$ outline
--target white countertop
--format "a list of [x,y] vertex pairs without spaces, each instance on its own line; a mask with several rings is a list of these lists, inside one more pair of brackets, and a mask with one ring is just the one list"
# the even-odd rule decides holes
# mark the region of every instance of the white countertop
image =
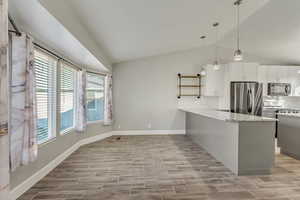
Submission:
[[300,118],[300,113],[277,113],[277,115],[281,116],[292,117]]
[[273,121],[277,121],[277,119],[251,115],[234,113],[221,111],[210,109],[197,108],[179,107],[178,109],[185,112],[188,112],[200,115],[211,118],[224,121],[234,122],[260,121],[269,121],[267,122]]

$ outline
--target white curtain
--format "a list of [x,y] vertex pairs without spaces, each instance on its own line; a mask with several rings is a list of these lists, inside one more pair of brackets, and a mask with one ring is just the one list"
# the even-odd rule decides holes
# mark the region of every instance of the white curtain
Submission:
[[86,100],[86,70],[84,69],[78,72],[77,85],[76,83],[77,91],[76,89],[78,100],[76,104],[76,113],[75,128],[77,132],[84,132],[86,128],[87,119]]
[[8,0],[0,0],[0,199],[2,200],[9,199],[9,153],[8,130],[8,76],[7,71],[8,67],[7,63],[8,57],[8,31]]
[[8,120],[8,93],[7,89],[8,79],[7,69],[8,53],[8,39],[7,35],[8,31],[8,24],[7,17],[8,19],[7,10],[7,0],[0,0],[0,136],[2,135],[6,135],[8,127],[7,128]]
[[0,136],[7,135],[8,127],[8,92],[7,88],[8,80],[7,68],[8,62],[7,64],[8,58],[8,39],[7,35],[8,31],[8,22],[7,17],[8,19],[7,7],[8,5],[7,0],[0,0]]
[[113,82],[112,75],[107,75],[105,78],[105,89],[104,96],[105,94],[104,116],[104,125],[111,125],[113,121],[113,109],[112,92],[112,87]]
[[9,125],[10,135],[10,165],[12,172],[18,167],[22,165],[26,165],[30,162],[33,162],[37,156],[37,121],[36,98],[35,83],[34,60],[34,51],[32,38],[24,33],[20,36],[13,35],[11,39],[11,69],[10,92],[10,121]]

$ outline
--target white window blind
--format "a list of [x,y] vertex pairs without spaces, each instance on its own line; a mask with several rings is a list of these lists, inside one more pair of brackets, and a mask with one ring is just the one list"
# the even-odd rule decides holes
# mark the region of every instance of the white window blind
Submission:
[[96,74],[91,73],[87,73],[87,121],[91,122],[92,121],[96,121],[103,120],[104,118],[104,76],[103,76]]
[[35,50],[34,64],[35,66],[36,97],[37,103],[37,133],[38,143],[40,144],[49,140],[55,137],[56,113],[56,73],[57,59],[38,50]]
[[69,129],[74,128],[75,110],[75,99],[76,101],[75,95],[76,97],[75,92],[74,87],[75,89],[77,71],[75,69],[68,65],[64,63],[63,62],[61,66],[60,95],[61,95],[60,102],[60,111],[61,115],[60,116],[61,121],[60,132],[64,132]]

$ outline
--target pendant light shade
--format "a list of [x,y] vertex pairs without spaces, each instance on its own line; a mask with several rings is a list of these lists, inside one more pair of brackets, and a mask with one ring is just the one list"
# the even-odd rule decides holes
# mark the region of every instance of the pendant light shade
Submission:
[[201,76],[206,76],[206,71],[204,67],[202,67],[200,73]]
[[234,61],[242,61],[243,59],[243,55],[241,50],[240,49],[240,18],[239,9],[242,2],[242,0],[237,0],[234,4],[237,8],[237,50],[235,50],[234,55]]
[[216,60],[213,65],[213,69],[216,71],[220,69],[220,66],[218,62]]
[[220,68],[219,62],[218,59],[218,29],[219,23],[217,22],[213,24],[213,27],[216,28],[216,35],[215,50],[215,60],[213,64],[214,71],[215,70],[219,70]]
[[234,54],[234,61],[242,61],[243,59],[243,55],[241,50],[239,49],[235,51]]

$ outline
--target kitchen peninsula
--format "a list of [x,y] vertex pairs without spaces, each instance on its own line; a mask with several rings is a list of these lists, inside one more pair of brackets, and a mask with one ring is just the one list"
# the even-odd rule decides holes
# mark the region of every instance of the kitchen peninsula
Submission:
[[278,113],[278,120],[279,118],[278,127],[278,145],[281,149],[281,153],[292,157],[299,160],[300,158],[300,133],[299,135],[300,126],[299,122],[300,118],[300,113]]
[[234,173],[238,175],[248,175],[269,174],[274,163],[275,146],[274,137],[276,119],[250,115],[233,113],[214,110],[195,108],[185,108],[181,107],[180,110],[186,113],[186,130],[187,136],[191,137],[194,142],[198,144],[219,161],[221,162]]

